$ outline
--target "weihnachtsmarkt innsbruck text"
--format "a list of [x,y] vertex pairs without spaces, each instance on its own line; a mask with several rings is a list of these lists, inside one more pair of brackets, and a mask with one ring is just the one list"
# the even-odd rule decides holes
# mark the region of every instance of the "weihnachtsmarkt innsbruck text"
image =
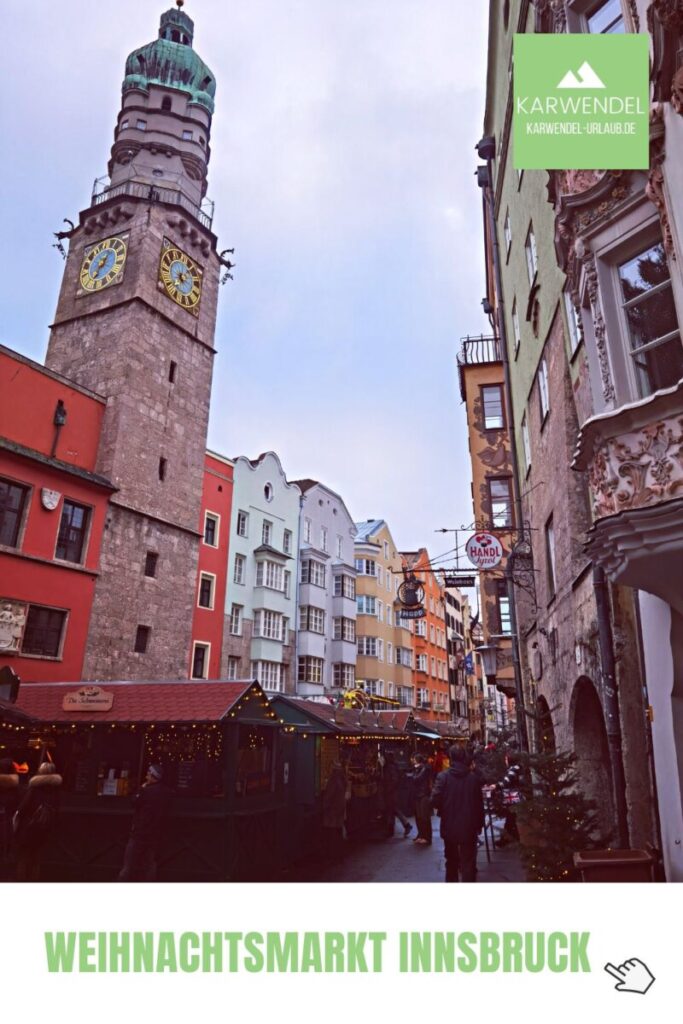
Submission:
[[[683,0],[453,0],[231,4],[212,0],[123,0],[96,20],[85,1],[8,0],[2,131],[9,145],[0,203],[11,269],[0,302],[0,882],[682,882],[683,873]],[[478,932],[452,933],[423,949],[429,933],[403,932],[405,971],[430,970],[433,955],[460,972],[495,952],[501,970],[587,970],[587,932],[503,932],[493,953]],[[89,932],[50,933],[56,971],[110,954]],[[265,933],[251,933],[249,970],[270,969]],[[348,955],[346,932],[341,945],[309,951],[315,971]]]

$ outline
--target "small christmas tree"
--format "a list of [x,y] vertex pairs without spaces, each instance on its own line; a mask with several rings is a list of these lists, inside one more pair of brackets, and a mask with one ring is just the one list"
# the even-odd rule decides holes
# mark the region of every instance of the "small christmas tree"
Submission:
[[597,834],[598,826],[594,802],[587,800],[579,790],[576,769],[576,756],[572,753],[543,752],[519,757],[523,770],[519,787],[524,800],[517,807],[517,819],[520,832],[521,856],[530,881],[575,881],[576,875],[573,864],[573,853],[603,845]]

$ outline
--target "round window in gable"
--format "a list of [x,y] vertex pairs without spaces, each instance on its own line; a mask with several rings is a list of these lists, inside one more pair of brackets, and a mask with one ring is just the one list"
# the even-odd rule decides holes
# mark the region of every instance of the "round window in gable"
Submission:
[[271,483],[266,483],[264,487],[264,496],[266,501],[268,502],[272,501],[273,495],[273,488]]

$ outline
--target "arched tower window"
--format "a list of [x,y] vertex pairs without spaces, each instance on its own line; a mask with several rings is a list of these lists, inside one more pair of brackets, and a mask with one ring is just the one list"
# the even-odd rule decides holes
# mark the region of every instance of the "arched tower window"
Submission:
[[171,34],[171,37],[172,41],[176,42],[180,42],[180,34],[178,30],[174,29]]
[[161,107],[162,111],[170,111],[172,106],[170,97],[167,96],[163,97]]

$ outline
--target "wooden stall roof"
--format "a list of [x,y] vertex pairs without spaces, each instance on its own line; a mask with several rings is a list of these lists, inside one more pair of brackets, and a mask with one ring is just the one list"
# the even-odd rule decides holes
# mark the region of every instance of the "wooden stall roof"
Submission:
[[429,723],[429,727],[437,731],[441,738],[445,739],[454,738],[467,738],[469,735],[467,719],[459,719],[455,721],[441,722],[433,722]]
[[[333,735],[357,737],[368,736],[393,737],[410,734],[414,720],[409,710],[387,710],[377,711],[369,709],[347,708],[326,702],[279,694],[270,694],[276,708],[287,709],[287,721],[291,724],[306,725],[306,719],[319,727],[314,731],[325,731]],[[301,721],[296,722],[297,712]]]
[[[250,691],[262,699],[268,699],[255,681],[171,681],[72,683],[29,683],[21,687],[14,707],[38,722],[88,724],[102,723],[165,722],[219,722],[241,703]],[[74,693],[91,687],[98,687],[106,693],[114,694],[111,710],[63,710],[63,700],[66,694]]]
[[15,703],[0,699],[0,724],[5,722],[18,725],[29,725],[33,722],[33,718],[23,710],[19,709]]

